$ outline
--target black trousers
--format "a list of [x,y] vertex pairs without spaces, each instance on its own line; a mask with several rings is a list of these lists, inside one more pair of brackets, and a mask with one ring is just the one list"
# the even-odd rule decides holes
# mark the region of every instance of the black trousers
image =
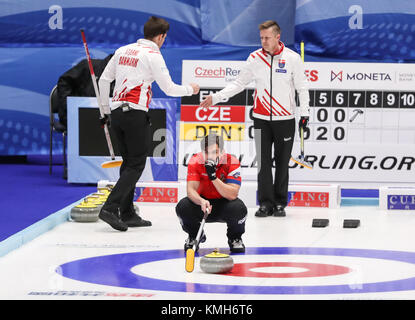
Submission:
[[[219,199],[209,199],[209,201],[212,206],[212,211],[207,217],[206,222],[225,222],[227,225],[227,235],[228,239],[239,239],[245,231],[245,223],[247,215],[247,209],[243,201],[238,198],[234,200],[228,200],[224,198]],[[183,230],[192,238],[196,238],[203,217],[203,213],[200,206],[195,204],[188,197],[184,197],[176,206],[176,213],[179,218]]]
[[[289,163],[291,156],[295,131],[295,119],[274,121],[268,121],[254,118],[255,140],[258,168],[258,201],[260,205],[264,205],[270,208],[277,204],[286,207],[288,201]],[[275,163],[274,180],[272,170],[273,162]],[[272,147],[274,144],[274,154],[272,154]]]
[[123,162],[120,168],[120,176],[112,191],[103,207],[105,209],[112,212],[120,211],[121,215],[134,212],[133,202],[136,185],[145,167],[147,156],[150,150],[151,136],[150,126],[151,126],[148,114],[144,111],[136,110],[131,110],[127,112],[123,112],[120,107],[112,111],[111,117],[112,119],[111,127],[116,137]]

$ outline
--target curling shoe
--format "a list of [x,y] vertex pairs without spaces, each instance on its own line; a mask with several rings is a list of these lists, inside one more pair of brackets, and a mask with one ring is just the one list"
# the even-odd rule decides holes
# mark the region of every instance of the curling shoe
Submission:
[[117,213],[111,212],[102,208],[99,214],[99,218],[108,224],[113,228],[119,231],[127,231],[128,229],[128,225],[122,221],[119,217]]
[[273,213],[273,212],[272,208],[269,208],[265,205],[261,205],[259,209],[256,211],[255,216],[258,217],[267,217],[272,215]]
[[[185,243],[184,247],[184,251],[188,251],[186,250],[193,248],[196,242],[196,239],[189,236],[186,240]],[[203,231],[202,237],[201,235],[200,241],[196,248],[195,252],[197,252],[199,248],[199,244],[205,242],[207,238]]]
[[149,221],[142,218],[135,212],[131,212],[127,213],[121,214],[121,220],[129,227],[145,227],[152,226],[152,223]]
[[283,206],[281,205],[276,205],[273,209],[272,215],[275,217],[285,217],[286,215],[286,213]]
[[238,239],[228,239],[228,244],[232,253],[244,253],[245,251],[245,246],[241,238],[236,238]]

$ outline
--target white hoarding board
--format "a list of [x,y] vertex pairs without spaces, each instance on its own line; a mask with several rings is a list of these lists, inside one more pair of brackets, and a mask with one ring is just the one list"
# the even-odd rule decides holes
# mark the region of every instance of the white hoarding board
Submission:
[[[314,170],[301,168],[293,162],[290,163],[290,181],[365,182],[396,182],[410,183],[415,181],[415,66],[411,64],[353,63],[324,63],[308,62],[306,66],[306,73],[309,80],[311,110],[309,128],[305,135],[305,152],[309,161],[314,163]],[[249,84],[246,89],[228,101],[204,111],[198,106],[204,96],[221,89],[236,78],[245,61],[208,61],[194,60],[183,62],[183,83],[195,82],[202,86],[199,95],[182,98],[181,108],[180,137],[178,158],[179,168],[179,179],[185,179],[189,157],[200,150],[197,140],[209,132],[217,132],[223,135],[227,152],[232,153],[241,160],[243,180],[256,180],[257,170],[252,112],[254,83]],[[297,133],[293,151],[293,158],[299,154],[299,138]]]

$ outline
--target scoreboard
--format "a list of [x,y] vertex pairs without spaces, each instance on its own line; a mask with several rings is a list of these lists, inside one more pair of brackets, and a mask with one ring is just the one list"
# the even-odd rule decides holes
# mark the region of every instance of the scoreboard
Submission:
[[306,133],[305,138],[316,142],[323,142],[328,141],[342,143],[397,143],[414,143],[414,135],[410,132],[414,130],[415,102],[415,92],[405,91],[361,90],[316,90],[310,89],[311,121],[313,125]]
[[[415,181],[415,65],[409,64],[355,63],[328,63],[308,62],[305,70],[309,81],[310,107],[310,117],[309,126],[305,133],[305,149],[306,159],[314,164],[313,170],[305,169],[290,161],[290,181],[347,182],[378,182],[411,183]],[[235,155],[241,162],[243,180],[256,180],[257,173],[252,112],[254,83],[249,84],[247,88],[227,101],[212,107],[205,111],[198,106],[205,96],[220,90],[236,78],[245,61],[216,61],[184,60],[182,83],[196,82],[202,87],[198,95],[182,98],[181,105],[178,163],[179,167],[179,179],[186,179],[187,161],[192,154],[200,151],[199,139],[209,132],[216,132],[224,137],[226,151]],[[298,156],[300,147],[298,131],[297,130],[292,157]],[[298,124],[298,111],[295,119]]]

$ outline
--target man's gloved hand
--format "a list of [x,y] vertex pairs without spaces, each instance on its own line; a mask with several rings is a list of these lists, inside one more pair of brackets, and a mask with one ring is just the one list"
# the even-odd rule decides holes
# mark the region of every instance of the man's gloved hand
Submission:
[[299,129],[303,128],[304,132],[305,131],[308,125],[309,117],[307,116],[301,116],[300,120],[299,121]]
[[216,175],[216,165],[214,160],[212,160],[208,159],[205,163],[206,173],[207,171],[208,176],[211,181],[215,180],[217,178]]
[[109,129],[111,126],[111,115],[109,114],[104,114],[104,116],[99,118],[101,125],[102,129],[105,125],[106,124]]

